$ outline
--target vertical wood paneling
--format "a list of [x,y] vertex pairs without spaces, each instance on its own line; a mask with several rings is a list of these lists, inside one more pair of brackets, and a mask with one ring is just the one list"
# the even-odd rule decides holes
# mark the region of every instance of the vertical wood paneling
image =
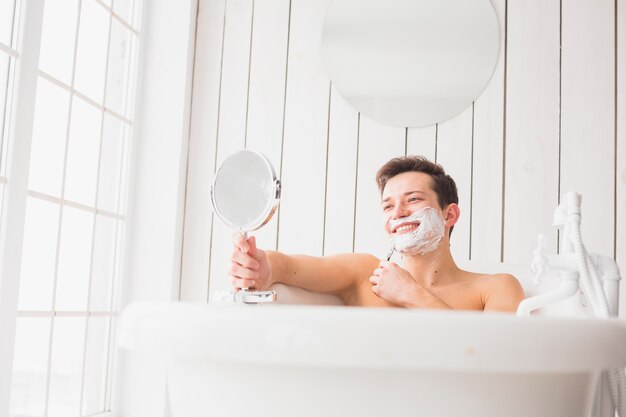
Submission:
[[391,158],[404,155],[405,149],[405,129],[386,126],[360,115],[358,159],[356,206],[355,215],[355,238],[354,251],[370,253],[381,258],[386,256],[388,249],[387,239],[384,230],[383,214],[380,205],[381,199],[375,179],[375,175],[379,168]]
[[497,64],[488,85],[474,103],[474,139],[472,189],[472,208],[470,254],[471,259],[475,260],[499,262],[501,258],[503,197],[502,192],[503,172],[504,126],[504,91],[505,61],[505,46],[507,42],[506,17],[506,0],[493,0],[492,4],[498,17],[500,29],[500,46]]
[[248,99],[248,89],[253,0],[226,0],[226,6],[222,71],[220,98],[220,111],[219,116],[217,158],[218,164],[230,154],[244,147],[245,142]]
[[[618,72],[626,68],[626,14],[624,0],[617,0],[617,19],[613,12],[615,0],[563,0],[562,63],[559,59],[559,0],[492,0],[504,32],[506,11],[507,59],[504,63],[504,37],[497,68],[487,88],[464,113],[439,125],[407,129],[384,126],[357,114],[331,86],[322,63],[320,43],[324,17],[330,0],[200,0],[187,192],[181,300],[204,300],[209,272],[213,279],[211,290],[229,288],[225,273],[232,233],[217,220],[212,226],[208,189],[215,167],[230,152],[245,147],[266,153],[281,175],[284,187],[279,217],[255,234],[261,247],[273,248],[278,240],[279,249],[289,253],[328,254],[354,250],[384,256],[387,250],[374,175],[379,167],[390,158],[406,154],[421,154],[442,164],[458,183],[462,215],[451,240],[453,254],[460,262],[468,258],[499,262],[502,248],[505,262],[528,264],[539,232],[547,233],[548,253],[556,250],[556,236],[550,224],[559,195],[573,189],[583,194],[583,236],[590,251],[614,255],[623,268],[626,258],[626,184],[626,100],[623,77],[618,76],[617,100],[615,94],[615,37],[617,42]],[[626,301],[626,285],[622,286],[622,306]],[[562,148],[559,155],[559,125]]]
[[325,13],[330,0],[318,1],[292,0],[287,83],[287,91],[284,133],[284,151],[282,163],[282,178],[283,188],[279,218],[279,234],[278,247],[281,251],[314,255],[322,255],[324,227],[323,221],[325,186],[327,131],[330,83],[323,66],[321,51],[321,34]]
[[216,142],[219,99],[223,25],[225,0],[204,0],[199,3],[198,12],[195,69],[194,67],[193,100],[189,149],[185,216],[180,299],[186,301],[205,301],[208,293],[209,263],[209,256],[211,248],[211,236],[212,210],[210,201],[209,188],[214,172],[214,154]]
[[[626,0],[617,0],[617,83],[617,136],[617,158],[616,185],[617,189],[616,220],[616,260],[621,269],[622,276],[626,278],[626,74],[626,39]],[[622,280],[620,291],[620,300],[621,312],[620,317],[626,317],[626,281]]]
[[335,89],[331,90],[328,148],[328,162],[326,193],[324,254],[351,252],[353,247],[356,174],[358,122],[358,114]]
[[[253,0],[227,0],[226,5],[221,86],[220,97],[220,106],[218,122],[218,131],[217,162],[218,166],[228,155],[244,147],[247,105],[250,48],[252,19]],[[210,267],[210,298],[216,290],[227,290],[231,287],[227,273],[229,256],[232,250],[232,239],[233,231],[216,218],[214,222],[212,240],[212,249]]]
[[436,125],[418,128],[408,128],[407,137],[407,155],[421,155],[432,161],[436,160],[435,159],[436,133]]
[[504,261],[527,266],[532,260],[532,252],[537,246],[537,237],[541,232],[545,237],[546,253],[557,253],[557,233],[552,224],[552,214],[558,204],[559,158],[559,81],[560,5],[558,0],[509,0],[507,88],[505,216],[504,237]]
[[460,211],[461,215],[452,233],[450,241],[451,251],[454,259],[461,261],[469,259],[470,239],[470,223],[472,215],[471,201],[472,149],[472,124],[473,110],[471,106],[457,116],[439,124],[437,140],[437,162],[441,164],[449,175],[455,180],[458,190]]
[[592,2],[584,0],[562,0],[562,99],[561,198],[569,191],[575,191],[583,195],[582,216],[582,233],[588,251],[608,255],[613,254],[614,212],[614,129],[615,125],[614,102],[614,0],[599,0]]
[[[250,79],[246,133],[246,148],[260,152],[267,156],[273,165],[275,170],[279,169],[281,154],[287,52],[289,17],[289,0],[255,0],[254,9],[251,59],[250,68]],[[256,237],[257,245],[262,248],[275,249],[278,222],[276,216],[268,224],[253,233]]]

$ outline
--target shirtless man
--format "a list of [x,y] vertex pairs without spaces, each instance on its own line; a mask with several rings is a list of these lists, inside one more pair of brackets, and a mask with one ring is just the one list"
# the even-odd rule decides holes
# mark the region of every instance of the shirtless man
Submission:
[[422,157],[409,156],[392,159],[380,168],[376,177],[381,194],[381,210],[383,214],[386,234],[395,242],[395,249],[402,254],[403,266],[368,254],[350,253],[319,257],[302,255],[289,255],[274,251],[265,251],[257,248],[254,236],[245,240],[242,235],[235,235],[230,271],[232,284],[235,289],[247,288],[263,290],[278,282],[316,292],[336,294],[347,306],[374,306],[514,312],[524,296],[522,287],[514,276],[507,274],[488,275],[461,270],[455,263],[450,252],[450,234],[460,215],[457,190],[454,180],[444,172],[443,168]]

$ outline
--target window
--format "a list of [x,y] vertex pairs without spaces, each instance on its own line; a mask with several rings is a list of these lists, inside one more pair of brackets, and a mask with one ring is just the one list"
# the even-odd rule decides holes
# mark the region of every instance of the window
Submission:
[[[10,399],[10,417],[53,416],[90,416],[104,414],[110,410],[115,328],[117,318],[124,230],[126,223],[126,190],[129,150],[132,144],[131,128],[141,0],[47,0],[41,3],[30,1],[29,7],[43,7],[37,71],[36,92],[32,98],[34,112],[30,147],[22,249]],[[16,28],[20,15],[20,0],[1,0],[0,5],[0,123],[2,158],[0,168],[0,188],[12,183],[4,171],[11,141],[24,140],[10,137],[11,106],[13,70],[23,53],[15,35],[28,28]]]
[[[17,49],[15,43],[17,28],[15,16],[17,12],[18,3],[14,0],[7,0],[0,3],[0,202],[3,201],[4,190],[7,181],[6,174],[6,150],[12,101],[13,81],[14,76],[15,60],[18,56]],[[2,204],[0,204],[0,218],[2,214]]]

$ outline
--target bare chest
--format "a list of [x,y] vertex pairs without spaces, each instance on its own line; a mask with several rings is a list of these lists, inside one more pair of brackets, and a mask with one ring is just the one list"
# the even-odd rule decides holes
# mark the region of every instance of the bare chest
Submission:
[[[457,310],[477,310],[482,311],[484,307],[482,300],[480,289],[470,283],[463,282],[459,283],[454,283],[439,287],[435,286],[427,289],[429,291],[454,309]],[[390,303],[373,293],[371,289],[371,284],[367,282],[359,286],[356,290],[349,298],[348,305],[371,307],[396,307],[396,305]]]

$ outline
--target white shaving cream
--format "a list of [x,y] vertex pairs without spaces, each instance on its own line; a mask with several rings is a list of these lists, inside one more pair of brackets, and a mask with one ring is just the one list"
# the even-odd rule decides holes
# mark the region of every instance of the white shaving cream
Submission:
[[392,239],[395,240],[395,250],[403,254],[410,255],[418,254],[423,255],[431,252],[437,249],[442,242],[445,230],[445,226],[443,217],[440,211],[430,207],[426,207],[406,217],[397,220],[389,219],[389,227],[391,231],[398,225],[405,223],[419,222],[419,227],[407,233],[399,234],[394,234]]

